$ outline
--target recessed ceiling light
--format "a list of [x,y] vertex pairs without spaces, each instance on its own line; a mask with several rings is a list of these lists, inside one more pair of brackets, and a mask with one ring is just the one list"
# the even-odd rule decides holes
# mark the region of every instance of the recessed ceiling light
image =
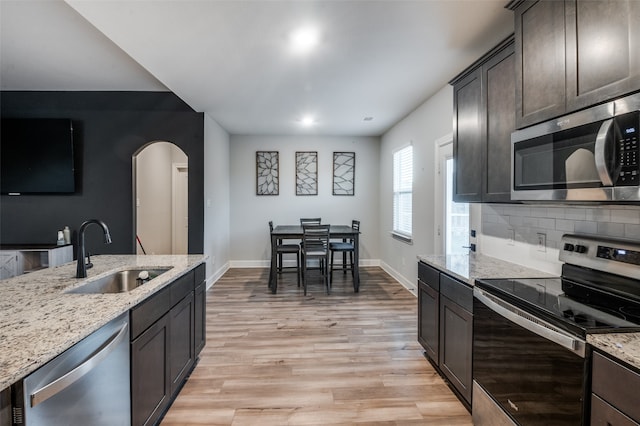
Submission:
[[302,117],[302,119],[300,121],[303,126],[310,126],[314,124],[316,122],[314,117],[309,115]]
[[302,27],[291,33],[290,38],[291,45],[294,51],[302,53],[310,50],[317,45],[319,40],[319,36],[318,32],[315,28],[309,27]]

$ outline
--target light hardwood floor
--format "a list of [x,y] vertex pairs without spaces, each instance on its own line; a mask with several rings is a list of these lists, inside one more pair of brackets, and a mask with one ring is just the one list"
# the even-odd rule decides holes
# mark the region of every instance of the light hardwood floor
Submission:
[[161,425],[363,425],[472,425],[471,417],[425,358],[416,338],[417,302],[416,297],[378,267],[361,268],[361,288],[358,294],[353,293],[350,274],[334,273],[333,292],[326,296],[319,277],[312,277],[307,297],[296,285],[295,274],[284,273],[279,281],[279,291],[275,296],[267,289],[268,269],[231,269],[207,292],[207,344],[194,371],[163,420]]

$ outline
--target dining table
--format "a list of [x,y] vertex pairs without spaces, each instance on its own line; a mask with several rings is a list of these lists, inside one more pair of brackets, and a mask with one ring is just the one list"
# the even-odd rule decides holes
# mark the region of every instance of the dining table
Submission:
[[[269,288],[274,295],[277,291],[277,262],[276,247],[279,240],[302,240],[303,234],[303,227],[300,225],[277,225],[271,233],[271,257],[269,281]],[[349,225],[330,225],[330,239],[342,239],[353,240],[354,245],[353,262],[353,284],[354,292],[359,292],[360,279],[359,276],[359,239],[360,231],[355,229]]]

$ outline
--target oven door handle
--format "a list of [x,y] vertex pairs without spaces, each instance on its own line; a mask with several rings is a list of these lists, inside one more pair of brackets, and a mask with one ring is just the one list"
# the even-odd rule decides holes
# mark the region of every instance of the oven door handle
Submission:
[[510,304],[491,295],[474,286],[474,296],[482,303],[490,309],[500,315],[512,322],[526,329],[571,351],[584,358],[585,354],[585,342],[582,341],[561,331],[561,330],[546,322],[536,318],[524,311]]
[[596,138],[594,152],[595,166],[602,184],[608,187],[613,186],[613,183],[610,170],[607,165],[607,154],[608,136],[614,119],[609,119],[604,121],[600,127]]

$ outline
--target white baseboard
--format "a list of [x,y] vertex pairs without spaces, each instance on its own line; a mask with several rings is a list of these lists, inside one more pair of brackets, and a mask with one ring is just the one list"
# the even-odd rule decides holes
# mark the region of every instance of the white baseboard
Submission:
[[221,267],[216,271],[215,270],[214,274],[207,278],[206,283],[206,288],[207,290],[211,288],[224,274],[226,272],[230,269],[230,262],[227,262]]
[[417,296],[417,284],[407,279],[401,274],[390,266],[384,262],[381,262],[382,269],[390,275],[410,292],[415,296]]

